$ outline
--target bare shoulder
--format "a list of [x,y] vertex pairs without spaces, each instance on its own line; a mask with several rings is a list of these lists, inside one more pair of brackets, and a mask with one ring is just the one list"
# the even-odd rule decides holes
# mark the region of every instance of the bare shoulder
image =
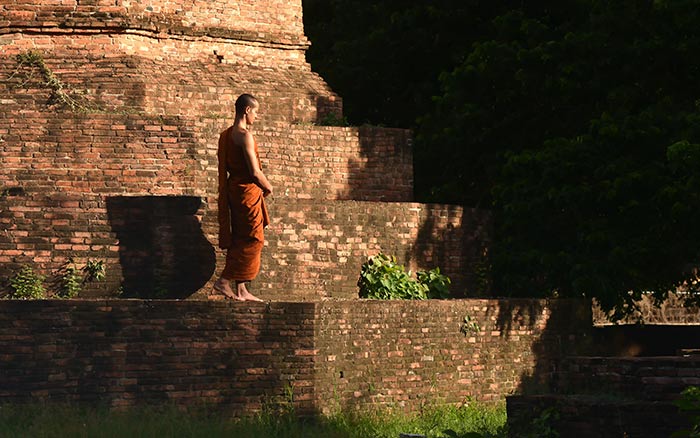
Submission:
[[254,141],[252,133],[246,130],[242,129],[237,129],[234,127],[231,131],[231,137],[233,141],[236,145],[246,146],[254,144]]

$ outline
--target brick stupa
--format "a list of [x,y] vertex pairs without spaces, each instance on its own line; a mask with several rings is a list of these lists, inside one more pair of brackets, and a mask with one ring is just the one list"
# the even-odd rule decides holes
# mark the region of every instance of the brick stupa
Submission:
[[211,298],[211,284],[222,268],[223,251],[216,249],[216,146],[219,132],[232,123],[234,98],[246,91],[259,97],[263,112],[255,128],[263,165],[277,193],[269,203],[272,222],[267,232],[261,272],[250,290],[265,299],[290,301],[357,297],[356,281],[365,258],[381,251],[393,255],[413,270],[438,266],[453,279],[453,292],[459,297],[478,288],[474,271],[487,244],[484,214],[457,206],[413,203],[411,133],[400,129],[319,126],[326,120],[342,118],[342,102],[304,59],[309,43],[303,32],[301,0],[263,0],[254,2],[163,0],[3,0],[0,7],[0,278],[7,278],[25,264],[51,279],[69,258],[80,268],[88,259],[106,262],[107,281],[85,288],[82,297],[121,296]]

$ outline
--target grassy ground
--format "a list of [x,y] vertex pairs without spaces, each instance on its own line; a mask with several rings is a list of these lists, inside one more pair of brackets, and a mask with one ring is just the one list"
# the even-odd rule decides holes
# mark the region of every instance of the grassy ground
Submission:
[[479,437],[488,438],[505,437],[505,409],[504,405],[494,406],[472,405],[460,408],[452,407],[431,408],[412,416],[385,411],[345,413],[313,420],[300,420],[290,413],[263,413],[249,418],[235,419],[202,411],[184,413],[172,408],[151,408],[133,409],[122,412],[111,412],[105,409],[72,407],[61,405],[1,405],[0,410],[0,437],[30,437],[35,438],[62,437],[103,437],[107,438],[176,437],[317,438],[398,438],[401,433],[423,434],[430,438],[456,437],[465,438]]

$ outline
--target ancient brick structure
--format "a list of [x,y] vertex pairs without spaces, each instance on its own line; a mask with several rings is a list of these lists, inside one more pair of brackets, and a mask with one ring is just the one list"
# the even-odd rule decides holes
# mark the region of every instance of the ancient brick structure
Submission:
[[216,247],[216,145],[219,132],[232,122],[233,100],[244,91],[260,97],[263,115],[256,128],[263,164],[277,192],[270,202],[272,221],[263,258],[263,272],[252,288],[265,299],[308,300],[323,297],[355,297],[358,272],[365,258],[380,251],[393,254],[413,269],[439,267],[452,278],[457,296],[477,289],[474,273],[488,245],[485,213],[458,206],[412,204],[412,158],[409,132],[397,129],[318,126],[324,121],[342,117],[342,101],[309,66],[304,55],[309,43],[303,33],[301,1],[269,0],[255,2],[160,0],[7,0],[0,2],[0,278],[6,278],[26,263],[49,278],[70,257],[80,266],[90,259],[107,261],[107,281],[80,296],[111,296],[121,291],[128,296],[206,297],[224,256]]
[[246,303],[191,300],[58,300],[40,301],[0,300],[0,403],[34,400],[99,403],[117,407],[166,402],[182,406],[205,404],[250,415],[267,403],[293,403],[296,413],[330,413],[342,408],[392,407],[415,411],[428,404],[500,401],[507,395],[537,387],[548,391],[557,360],[568,354],[579,354],[590,336],[590,304],[580,300],[478,300],[422,301],[331,300],[299,303]]

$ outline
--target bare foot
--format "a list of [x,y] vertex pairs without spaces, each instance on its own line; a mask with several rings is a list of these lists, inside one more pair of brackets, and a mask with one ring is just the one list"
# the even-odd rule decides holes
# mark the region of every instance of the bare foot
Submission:
[[255,296],[248,291],[246,287],[244,282],[239,282],[241,283],[237,283],[237,299],[245,301],[253,301],[262,302],[263,300]]
[[231,299],[241,301],[245,301],[235,293],[232,289],[230,285],[230,281],[221,277],[213,284],[213,289],[217,292],[224,295],[226,299]]

